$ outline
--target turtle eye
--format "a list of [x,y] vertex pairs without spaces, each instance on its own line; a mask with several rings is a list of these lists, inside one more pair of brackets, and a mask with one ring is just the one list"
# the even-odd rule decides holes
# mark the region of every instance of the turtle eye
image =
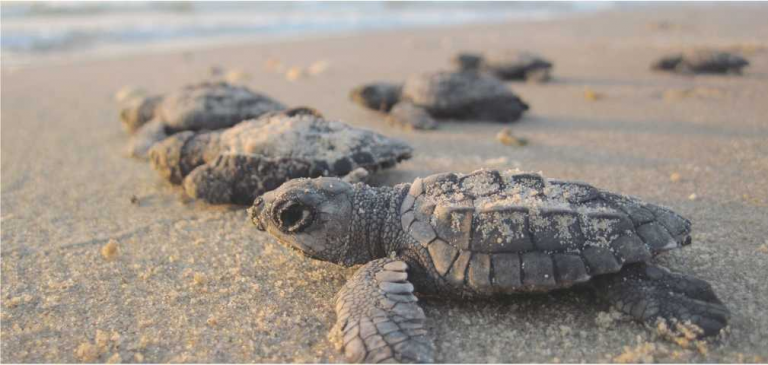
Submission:
[[282,231],[292,233],[299,232],[310,225],[313,220],[313,211],[307,206],[297,202],[289,201],[279,207],[277,216],[277,224]]

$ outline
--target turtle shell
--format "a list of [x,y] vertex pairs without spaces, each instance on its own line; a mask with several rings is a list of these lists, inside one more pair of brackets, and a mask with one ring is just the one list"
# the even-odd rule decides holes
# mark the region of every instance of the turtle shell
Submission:
[[731,53],[713,50],[701,49],[696,49],[677,54],[663,57],[651,67],[655,69],[671,71],[683,73],[741,73],[742,68],[748,66],[749,62],[741,56]]
[[528,52],[502,51],[500,52],[490,52],[484,55],[483,63],[486,69],[502,79],[509,80],[524,80],[534,73],[545,70],[551,70],[552,64],[544,59],[534,54]]
[[403,229],[425,248],[436,273],[450,285],[478,292],[506,292],[547,290],[566,287],[589,280],[592,276],[616,272],[626,263],[646,261],[656,253],[690,243],[690,223],[670,210],[646,203],[634,198],[605,192],[583,183],[546,179],[537,174],[512,171],[479,170],[467,175],[450,173],[439,174],[415,180],[401,206]]
[[179,90],[166,95],[157,107],[156,112],[170,132],[176,132],[184,130],[211,130],[227,128],[247,119],[256,118],[268,112],[278,111],[286,109],[284,105],[272,99],[265,95],[254,92],[244,87],[231,85],[224,82],[205,82],[197,84],[189,85]]
[[529,107],[520,99],[502,82],[495,78],[474,72],[466,72],[440,72],[423,74],[410,77],[403,86],[401,99],[428,110],[433,117],[466,120],[474,119],[496,121],[512,121],[518,119]]
[[343,176],[355,169],[362,167],[369,171],[374,172],[381,168],[391,167],[402,160],[411,158],[412,148],[405,142],[367,130],[353,127],[340,121],[327,120],[319,114],[301,113],[293,115],[284,113],[272,113],[257,119],[244,122],[222,132],[219,137],[220,153],[257,156],[266,158],[310,161],[317,172],[310,172],[310,176]]

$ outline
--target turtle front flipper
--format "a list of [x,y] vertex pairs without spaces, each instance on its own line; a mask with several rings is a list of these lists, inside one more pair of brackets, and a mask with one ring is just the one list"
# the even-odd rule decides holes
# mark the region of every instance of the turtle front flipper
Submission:
[[159,119],[155,118],[141,126],[135,133],[130,140],[127,151],[130,156],[136,158],[144,160],[148,158],[150,149],[157,143],[168,137],[165,124]]
[[640,321],[652,326],[658,325],[658,321],[663,320],[668,329],[675,330],[678,325],[686,326],[690,324],[697,326],[692,330],[697,337],[716,335],[725,327],[730,316],[730,312],[717,297],[707,282],[699,279],[670,271],[662,267],[643,263],[626,265],[619,273],[599,276],[593,279],[598,294],[605,298],[618,309]]
[[174,184],[181,184],[184,178],[197,167],[204,164],[208,161],[213,160],[218,154],[220,149],[219,142],[220,133],[216,132],[202,132],[184,131],[171,136],[154,145],[149,151],[150,163],[152,167],[164,178]]
[[417,299],[413,294],[413,286],[408,280],[407,265],[401,261],[386,258],[373,261],[361,267],[336,296],[335,305],[337,317],[336,328],[340,330],[346,359],[352,363],[376,363],[385,361],[429,363],[434,361],[434,345],[425,328],[425,315],[417,303]]
[[406,101],[403,101],[396,104],[391,108],[389,116],[387,118],[390,124],[396,125],[407,129],[418,130],[431,130],[437,128],[437,123],[428,112],[427,110]]
[[350,172],[341,178],[346,182],[351,184],[362,183],[367,183],[371,175],[369,171],[365,168],[359,167]]
[[214,161],[197,167],[184,179],[183,185],[187,194],[193,198],[203,200],[211,204],[230,204],[251,205],[257,196],[275,189],[288,180],[304,177],[314,177],[322,175],[322,169],[327,166],[320,165],[304,160],[292,158],[270,158],[258,155],[240,154],[225,154],[218,155]]

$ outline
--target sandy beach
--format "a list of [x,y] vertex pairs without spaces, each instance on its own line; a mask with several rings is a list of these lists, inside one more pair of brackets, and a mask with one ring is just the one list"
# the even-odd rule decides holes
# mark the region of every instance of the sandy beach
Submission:
[[[2,69],[2,207],[1,362],[343,362],[327,335],[335,320],[331,299],[354,271],[299,257],[251,225],[242,206],[208,206],[183,196],[182,190],[163,181],[148,163],[125,157],[128,137],[119,124],[115,92],[128,85],[162,93],[207,77],[212,67],[241,73],[241,83],[291,105],[312,105],[328,117],[408,141],[415,149],[414,158],[376,176],[373,183],[392,185],[442,171],[469,172],[482,167],[541,171],[545,176],[578,180],[667,206],[693,221],[693,245],[656,258],[663,265],[707,280],[733,313],[729,329],[722,337],[703,344],[675,344],[614,311],[585,290],[475,302],[422,299],[440,362],[747,362],[768,361],[768,156],[768,8],[765,4],[714,4],[611,11],[558,20],[395,31],[226,47]],[[449,58],[459,50],[524,49],[539,53],[555,63],[552,83],[508,85],[532,107],[522,120],[508,127],[531,142],[525,147],[504,146],[494,138],[504,125],[489,123],[445,123],[437,131],[411,132],[387,125],[383,116],[349,102],[348,90],[366,81],[401,81],[409,74],[449,67]],[[649,71],[649,65],[661,55],[694,46],[717,47],[743,53],[751,62],[743,76],[679,76]],[[322,60],[328,67],[323,72],[290,80],[270,67],[276,63],[305,68]],[[116,252],[101,252],[112,241]]]

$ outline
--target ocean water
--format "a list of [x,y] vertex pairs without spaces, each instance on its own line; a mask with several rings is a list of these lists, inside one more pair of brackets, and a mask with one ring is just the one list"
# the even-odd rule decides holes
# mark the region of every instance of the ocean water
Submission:
[[610,2],[262,2],[57,2],[15,3],[3,2],[0,6],[0,47],[3,65],[12,65],[151,50],[175,48],[188,48],[239,41],[267,41],[288,37],[303,37],[346,32],[455,25],[472,23],[539,20],[601,10],[615,6]]

